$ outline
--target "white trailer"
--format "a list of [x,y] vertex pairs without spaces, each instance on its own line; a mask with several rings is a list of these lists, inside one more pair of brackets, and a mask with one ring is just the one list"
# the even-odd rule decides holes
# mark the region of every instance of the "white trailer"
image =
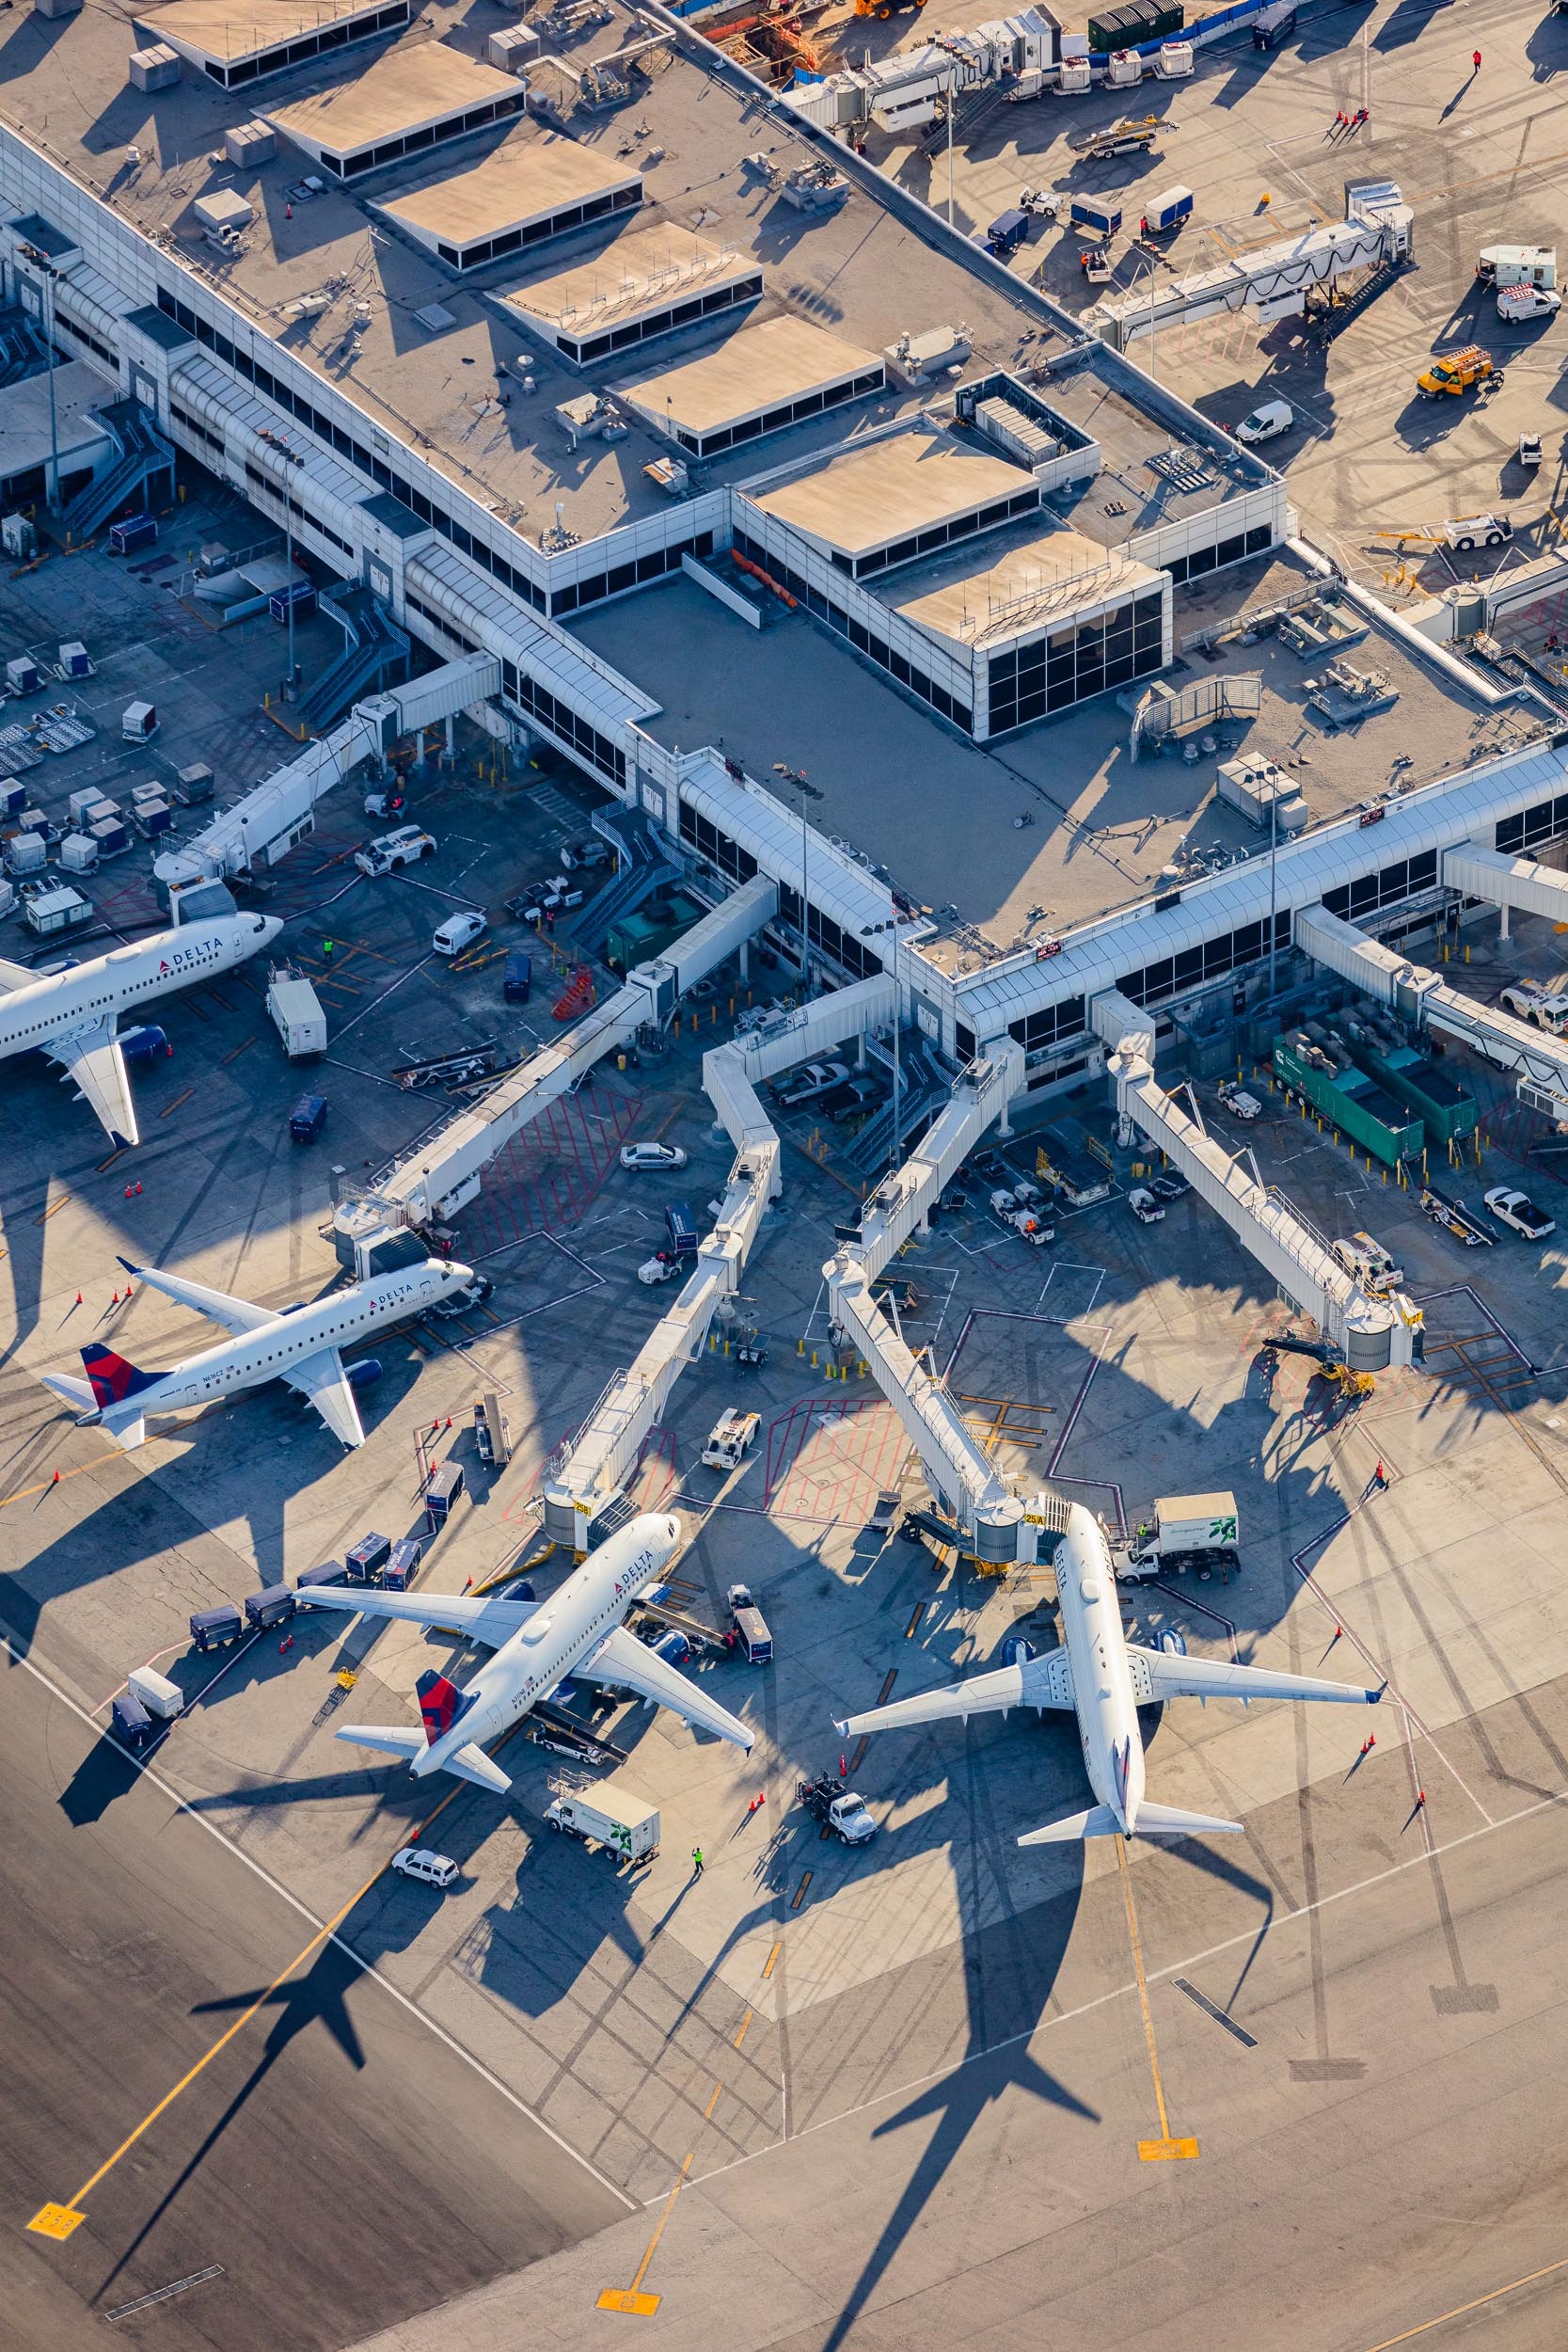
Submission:
[[628,1788],[617,1787],[613,1780],[590,1785],[572,1774],[553,1775],[548,1783],[555,1794],[543,1818],[559,1833],[596,1846],[616,1859],[641,1861],[651,1859],[658,1851],[660,1829],[659,1809]]
[[265,1001],[266,1009],[292,1061],[315,1058],[326,1052],[327,1033],[325,1012],[310,982],[291,966],[273,968]]

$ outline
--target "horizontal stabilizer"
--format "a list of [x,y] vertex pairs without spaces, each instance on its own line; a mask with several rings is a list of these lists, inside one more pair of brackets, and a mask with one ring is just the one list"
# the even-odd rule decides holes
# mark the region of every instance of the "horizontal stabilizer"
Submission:
[[512,1785],[509,1777],[476,1743],[470,1742],[448,1757],[442,1769],[494,1793],[504,1794]]
[[1021,1836],[1017,1841],[1021,1848],[1068,1842],[1117,1834],[1120,1825],[1110,1806],[1101,1805],[1076,1814]]
[[422,1731],[400,1727],[355,1725],[340,1728],[334,1735],[338,1740],[411,1760],[424,1750],[425,1742]]
[[146,1438],[146,1424],[143,1413],[133,1406],[105,1412],[101,1415],[101,1424],[104,1431],[121,1450],[130,1451],[140,1447]]
[[98,1407],[91,1387],[86,1379],[67,1375],[42,1375],[41,1378],[44,1385],[81,1412],[96,1414]]
[[1162,1805],[1144,1800],[1137,1808],[1134,1825],[1135,1835],[1168,1835],[1241,1833],[1243,1827],[1241,1822]]

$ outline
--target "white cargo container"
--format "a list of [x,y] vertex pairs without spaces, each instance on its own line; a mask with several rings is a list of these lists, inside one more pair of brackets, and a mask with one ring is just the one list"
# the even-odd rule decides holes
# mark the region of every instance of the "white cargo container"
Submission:
[[327,1033],[325,1012],[311,984],[301,975],[290,969],[274,970],[264,1003],[291,1061],[319,1057],[326,1050]]
[[150,1667],[140,1667],[132,1670],[127,1677],[127,1688],[151,1714],[166,1721],[175,1719],[182,1710],[184,1704],[183,1694],[175,1683]]
[[27,900],[24,918],[28,928],[38,935],[52,936],[68,930],[91,918],[93,912],[92,903],[73,888],[61,886],[45,891]]
[[651,1859],[658,1850],[660,1828],[659,1809],[628,1788],[617,1788],[613,1780],[589,1786],[577,1786],[565,1775],[549,1782],[557,1792],[544,1818],[557,1832],[597,1845],[616,1858],[634,1861]]

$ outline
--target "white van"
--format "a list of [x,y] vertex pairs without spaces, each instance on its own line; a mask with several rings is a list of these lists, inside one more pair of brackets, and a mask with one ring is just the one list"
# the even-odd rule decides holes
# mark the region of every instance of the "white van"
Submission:
[[456,956],[482,935],[487,928],[487,918],[482,912],[468,911],[450,916],[433,934],[432,946],[435,952],[446,956]]
[[1234,437],[1244,444],[1252,444],[1269,439],[1291,429],[1295,421],[1293,410],[1287,402],[1277,398],[1265,401],[1236,426]]

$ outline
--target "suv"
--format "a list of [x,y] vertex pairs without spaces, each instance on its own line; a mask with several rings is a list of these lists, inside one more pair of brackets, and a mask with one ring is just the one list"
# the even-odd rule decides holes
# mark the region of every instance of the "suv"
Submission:
[[375,878],[409,866],[435,852],[437,845],[434,837],[420,825],[407,824],[373,840],[355,853],[355,864],[363,874]]
[[399,1851],[392,1859],[390,1868],[410,1879],[444,1891],[451,1886],[460,1874],[456,1860],[431,1851],[407,1847]]

